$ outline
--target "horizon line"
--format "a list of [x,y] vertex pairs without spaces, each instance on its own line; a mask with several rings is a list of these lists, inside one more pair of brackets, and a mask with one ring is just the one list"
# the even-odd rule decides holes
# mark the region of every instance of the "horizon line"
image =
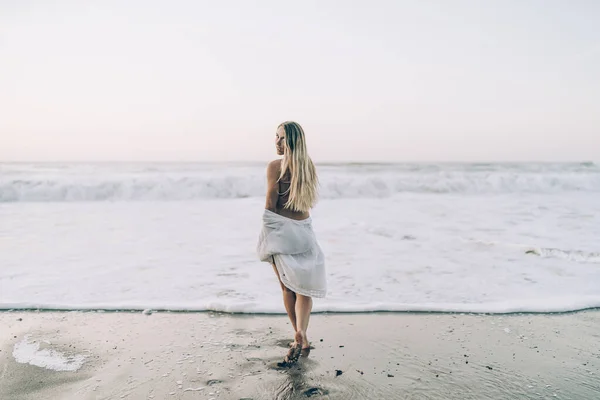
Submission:
[[[567,164],[599,164],[600,160],[596,161],[588,159],[570,160],[515,160],[413,160],[339,160],[335,161],[327,160],[315,161],[313,158],[314,164],[529,164],[533,163],[544,164],[556,163]],[[70,160],[66,159],[64,160],[0,160],[0,164],[26,164],[30,163],[51,164],[65,163],[82,164],[126,164],[124,163],[139,164],[145,163],[152,164],[251,164],[268,163],[273,159],[263,160],[178,160]]]

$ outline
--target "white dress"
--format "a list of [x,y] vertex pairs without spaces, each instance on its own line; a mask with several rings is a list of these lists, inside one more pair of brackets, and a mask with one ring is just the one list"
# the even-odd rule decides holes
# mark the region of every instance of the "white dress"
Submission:
[[281,280],[286,287],[299,294],[312,297],[326,297],[326,277],[324,255],[318,243],[312,227],[312,219],[294,220],[265,209],[262,220],[263,224],[257,247],[258,256],[261,261],[272,263],[273,257]]

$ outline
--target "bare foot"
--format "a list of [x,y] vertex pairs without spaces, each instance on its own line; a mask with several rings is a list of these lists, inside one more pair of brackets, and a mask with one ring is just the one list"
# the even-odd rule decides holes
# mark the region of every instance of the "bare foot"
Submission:
[[308,357],[311,349],[310,344],[307,337],[306,332],[304,332],[300,331],[296,333],[296,340],[300,345],[300,357]]
[[297,331],[295,337],[295,343],[300,344],[301,348],[304,349],[310,348],[310,344],[307,337],[306,332],[302,331]]
[[[301,348],[300,358],[301,357],[308,357],[312,348],[310,345],[310,344],[307,340],[308,344],[309,345],[303,345]],[[294,348],[297,344],[297,343],[295,340],[294,342],[290,342],[289,345],[290,348]]]
[[294,346],[296,347],[291,347],[282,362],[277,363],[278,367],[290,367],[294,365],[298,360],[298,359],[301,355],[301,346],[299,345]]
[[308,357],[310,353],[311,349],[310,342],[308,341],[306,333],[301,332],[297,332],[295,336],[295,340],[289,343],[290,350],[286,359],[289,359],[293,353],[293,349],[299,349],[300,351],[299,357]]
[[312,348],[308,347],[306,348],[302,348],[300,353],[300,357],[304,357],[305,358],[309,356],[311,349]]

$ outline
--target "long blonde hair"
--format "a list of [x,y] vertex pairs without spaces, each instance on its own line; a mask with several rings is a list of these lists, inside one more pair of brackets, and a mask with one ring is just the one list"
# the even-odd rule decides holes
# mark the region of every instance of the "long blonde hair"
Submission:
[[279,179],[280,181],[289,171],[290,181],[290,185],[288,189],[285,193],[289,193],[288,200],[284,206],[284,208],[290,209],[301,212],[307,212],[316,204],[318,195],[318,178],[316,173],[316,169],[307,151],[305,135],[303,129],[298,123],[290,121],[285,121],[277,127],[283,127],[285,131],[285,138],[284,153],[282,161],[281,173]]

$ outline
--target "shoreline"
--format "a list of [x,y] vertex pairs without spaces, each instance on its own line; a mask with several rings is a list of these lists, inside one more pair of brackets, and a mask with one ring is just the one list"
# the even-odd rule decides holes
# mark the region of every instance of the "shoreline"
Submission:
[[[148,311],[152,314],[164,313],[181,314],[194,314],[211,313],[235,316],[287,316],[286,312],[236,312],[208,309],[194,309],[144,308],[59,308],[31,307],[33,308],[0,308],[0,314],[7,313],[70,313],[74,312],[87,313],[144,313]],[[592,306],[594,307],[580,308],[571,310],[559,311],[523,311],[489,312],[449,311],[389,310],[361,311],[312,311],[310,315],[348,315],[393,314],[453,315],[478,316],[542,315],[552,315],[575,314],[583,312],[589,312],[600,311],[600,307]]]
[[[12,400],[48,399],[307,399],[419,398],[428,399],[532,399],[549,398],[572,399],[600,398],[600,349],[597,344],[597,328],[600,324],[600,312],[594,310],[554,314],[520,314],[498,315],[443,313],[322,313],[312,315],[308,333],[314,348],[308,358],[288,370],[275,367],[286,353],[292,333],[287,317],[280,315],[233,314],[212,312],[157,312],[147,315],[138,312],[22,311],[0,312],[0,398]],[[76,370],[59,371],[36,365],[42,363]]]

